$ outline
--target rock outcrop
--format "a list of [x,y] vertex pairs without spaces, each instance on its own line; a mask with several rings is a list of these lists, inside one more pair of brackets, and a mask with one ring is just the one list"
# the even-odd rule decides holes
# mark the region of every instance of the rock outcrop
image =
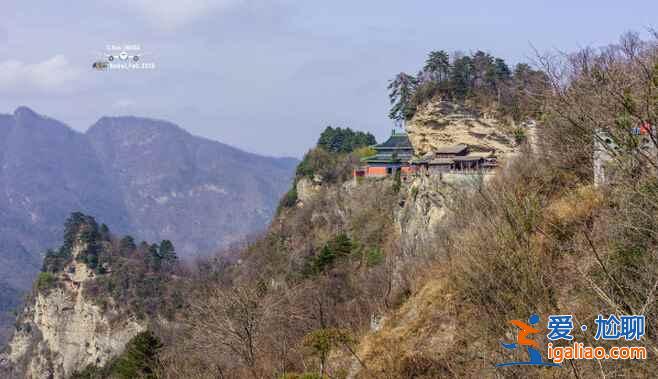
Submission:
[[406,256],[411,255],[417,255],[429,253],[430,242],[446,213],[445,205],[452,191],[449,185],[436,176],[418,176],[410,179],[405,192],[402,196],[401,205],[397,210],[394,217],[396,227],[400,240],[401,253]]
[[133,318],[122,313],[117,303],[110,298],[105,300],[107,305],[102,308],[89,296],[85,294],[85,289],[96,275],[87,265],[76,258],[88,248],[85,243],[78,241],[72,248],[72,259],[59,274],[43,274],[37,282],[32,297],[27,303],[16,323],[16,330],[6,352],[0,355],[0,376],[8,378],[66,378],[90,365],[103,366],[114,357],[120,354],[130,339],[147,328],[146,321]]
[[513,125],[507,125],[499,120],[469,109],[465,106],[445,101],[429,102],[418,109],[413,118],[407,122],[406,127],[410,140],[414,147],[416,154],[421,156],[430,152],[441,146],[461,144],[466,144],[474,151],[495,151],[499,158],[503,158],[514,151],[515,144],[510,135]]

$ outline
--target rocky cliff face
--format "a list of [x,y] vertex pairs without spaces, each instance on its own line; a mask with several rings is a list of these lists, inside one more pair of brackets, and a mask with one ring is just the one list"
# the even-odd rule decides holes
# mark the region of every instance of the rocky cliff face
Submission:
[[38,282],[32,298],[28,303],[16,323],[16,331],[9,345],[8,352],[0,358],[0,373],[10,378],[65,378],[89,365],[103,366],[112,358],[122,352],[127,342],[138,333],[146,329],[146,323],[123,315],[112,299],[107,299],[110,305],[102,310],[94,300],[85,295],[84,291],[96,274],[85,265],[77,260],[79,254],[88,248],[84,243],[79,242],[72,247],[73,259],[55,279],[52,284]]
[[475,151],[488,151],[495,150],[500,158],[514,151],[515,144],[510,135],[513,125],[508,125],[494,118],[473,110],[461,105],[445,101],[438,102],[429,102],[420,107],[412,119],[406,125],[407,132],[417,154],[423,155],[441,146],[460,144],[465,144]]
[[431,247],[431,240],[442,219],[445,217],[447,210],[445,206],[453,192],[450,186],[438,177],[420,176],[410,179],[403,193],[401,202],[402,206],[396,210],[394,219],[397,232],[400,239],[400,246],[401,252],[404,256],[415,255],[432,254]]
[[[408,266],[436,254],[434,240],[450,210],[450,202],[463,186],[438,176],[409,176],[398,186],[394,178],[355,180],[343,182],[329,182],[315,176],[298,178],[296,185],[297,201],[283,210],[273,223],[260,251],[258,245],[240,263],[237,282],[251,283],[254,277],[269,277],[273,292],[282,291],[277,297],[286,295],[285,286],[291,272],[308,276],[308,296],[316,296],[314,285],[326,293],[319,281],[332,280],[325,285],[337,294],[330,316],[350,315],[355,334],[367,333],[368,328],[390,327],[392,321],[390,309],[402,304],[403,309],[410,314],[409,323],[414,321],[413,311],[403,302],[411,291]],[[119,353],[130,338],[148,327],[144,323],[123,315],[110,298],[110,308],[102,312],[82,291],[93,282],[95,274],[73,259],[57,280],[63,284],[48,291],[38,291],[19,320],[17,332],[4,359],[7,367],[12,367],[11,375],[64,377],[90,364],[102,366]],[[354,243],[351,257],[334,258],[333,263],[310,271],[308,266],[317,265],[324,248],[345,232]],[[99,146],[103,149],[104,162],[123,162],[131,160],[127,153]],[[443,130],[444,136],[449,135],[452,143],[468,143],[472,146],[488,146],[489,142],[467,141],[461,131]],[[342,356],[342,362],[333,364],[349,370],[353,376],[363,374],[360,364],[350,356]],[[132,187],[141,175],[128,174],[112,168],[111,164],[105,168],[120,178],[126,188]],[[166,179],[168,169],[146,180],[148,187],[157,192]],[[175,157],[171,167],[185,167],[191,157]],[[312,321],[294,328],[296,334],[312,331]],[[304,289],[298,289],[293,295],[306,300]],[[74,255],[79,255],[85,246],[75,246]],[[509,152],[514,151],[513,147],[499,142]],[[139,211],[147,211],[151,205],[143,204]],[[131,141],[150,140],[144,135]],[[147,142],[143,150],[152,151]],[[476,185],[478,178],[474,176],[471,181]],[[298,306],[310,306],[305,301]],[[447,329],[455,326],[446,324]]]

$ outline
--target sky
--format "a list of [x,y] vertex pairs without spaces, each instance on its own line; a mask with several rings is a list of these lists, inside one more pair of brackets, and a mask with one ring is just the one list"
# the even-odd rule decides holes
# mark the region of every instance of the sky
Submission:
[[[0,113],[10,113],[21,104],[57,119],[83,132],[102,116],[132,115],[170,120],[192,133],[264,155],[301,157],[315,142],[326,125],[341,126],[372,132],[380,141],[389,134],[394,124],[387,118],[389,105],[386,87],[390,79],[400,71],[416,73],[430,50],[471,52],[480,49],[505,59],[511,65],[532,60],[535,51],[570,51],[587,46],[601,46],[617,41],[621,34],[630,30],[641,32],[656,26],[657,1],[467,1],[275,0],[104,0],[86,1],[2,0],[0,7]],[[103,72],[92,70],[91,64],[105,53],[107,45],[139,44],[145,60],[155,63],[154,70],[113,70]]]

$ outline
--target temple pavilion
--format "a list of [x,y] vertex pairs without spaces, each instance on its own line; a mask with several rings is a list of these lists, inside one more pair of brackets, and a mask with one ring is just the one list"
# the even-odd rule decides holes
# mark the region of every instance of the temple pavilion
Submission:
[[422,157],[414,157],[414,149],[406,133],[398,133],[393,131],[390,137],[385,142],[370,147],[375,150],[376,154],[361,160],[362,166],[354,171],[354,177],[383,177],[395,174],[398,170],[403,175],[415,173],[422,173],[428,175],[432,175],[444,173],[465,173],[491,169],[497,166],[497,160],[494,151],[480,152],[472,152],[468,146],[463,144],[441,146]]
[[393,130],[391,137],[382,143],[370,147],[375,150],[376,154],[372,156],[361,159],[362,167],[355,171],[355,176],[380,177],[391,175],[399,170],[403,173],[409,173],[413,170],[411,163],[414,154],[414,150],[406,133],[398,133]]

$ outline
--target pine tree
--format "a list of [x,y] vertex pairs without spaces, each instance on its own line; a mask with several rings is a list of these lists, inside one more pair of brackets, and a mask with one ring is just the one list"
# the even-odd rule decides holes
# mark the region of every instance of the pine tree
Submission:
[[473,67],[472,58],[465,56],[454,60],[451,75],[451,80],[454,95],[459,99],[463,99],[470,93],[472,85],[473,75]]
[[314,271],[317,273],[324,271],[325,268],[332,265],[336,259],[336,255],[334,251],[330,248],[328,244],[322,248],[320,252],[315,258],[314,263],[313,261]]
[[124,352],[113,366],[111,372],[121,378],[156,378],[155,371],[158,353],[162,346],[161,342],[151,331],[146,331],[135,336],[128,344]]
[[390,83],[388,87],[389,91],[389,98],[392,105],[388,117],[398,122],[407,120],[411,118],[415,112],[415,109],[413,101],[413,96],[416,90],[418,83],[416,78],[411,75],[401,72]]
[[430,52],[424,66],[424,71],[429,74],[430,78],[435,81],[440,83],[448,78],[450,69],[449,54],[443,50],[438,51],[434,51]]
[[349,237],[345,233],[341,233],[335,237],[333,241],[329,244],[335,255],[341,257],[349,255],[352,252],[353,244]]
[[178,258],[177,257],[174,246],[171,241],[167,240],[163,240],[159,247],[159,254],[163,262],[169,265],[172,265],[176,263]]
[[371,133],[357,132],[349,128],[335,128],[328,126],[321,134],[317,144],[320,147],[329,152],[336,153],[349,153],[359,148],[372,145],[376,143],[375,137]]
[[146,258],[146,262],[149,268],[153,271],[159,271],[161,267],[162,262],[162,258],[160,254],[159,247],[157,244],[153,244],[148,247]]

